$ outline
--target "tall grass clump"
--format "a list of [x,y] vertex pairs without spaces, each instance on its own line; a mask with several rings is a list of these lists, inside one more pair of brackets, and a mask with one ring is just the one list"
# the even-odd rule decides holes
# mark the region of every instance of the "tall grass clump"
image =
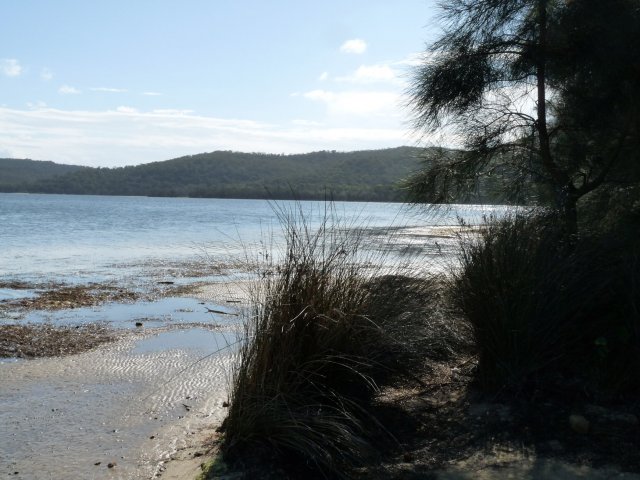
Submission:
[[367,402],[376,390],[376,372],[385,367],[380,363],[388,351],[388,341],[381,327],[367,315],[372,292],[367,286],[378,271],[379,259],[368,258],[362,254],[362,230],[347,228],[338,221],[335,212],[327,212],[319,227],[313,228],[310,220],[300,213],[279,211],[287,245],[280,257],[263,268],[252,292],[253,307],[244,324],[244,337],[234,374],[222,451],[227,460],[239,462],[249,459],[274,461],[284,468],[307,469],[328,476],[340,476],[351,466],[362,464],[373,451],[367,436],[379,425],[367,411]]
[[490,220],[476,237],[463,240],[461,251],[461,269],[455,274],[453,294],[457,305],[472,325],[478,354],[477,379],[483,388],[492,390],[503,388],[519,390],[531,386],[539,387],[552,379],[566,384],[578,380],[597,390],[609,389],[618,391],[637,387],[640,374],[640,321],[637,310],[639,269],[637,244],[617,237],[611,233],[586,234],[577,238],[567,236],[554,216],[546,214],[516,214],[501,220]]

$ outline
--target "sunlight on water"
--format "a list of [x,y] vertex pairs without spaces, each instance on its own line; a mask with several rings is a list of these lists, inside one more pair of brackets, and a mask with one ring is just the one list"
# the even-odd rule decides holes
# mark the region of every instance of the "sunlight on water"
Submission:
[[[243,256],[247,250],[259,250],[281,240],[281,230],[276,210],[304,212],[312,226],[320,221],[328,206],[321,202],[270,202],[259,200],[202,199],[47,195],[0,194],[0,278],[19,278],[26,281],[45,281],[54,280],[67,283],[116,281],[141,274],[141,266],[171,261],[216,262],[234,256]],[[426,215],[418,210],[409,210],[401,204],[345,202],[336,202],[332,207],[345,226],[376,228],[414,229],[432,225],[457,225],[459,216],[474,224],[480,222],[483,215],[506,211],[505,207],[462,206]]]

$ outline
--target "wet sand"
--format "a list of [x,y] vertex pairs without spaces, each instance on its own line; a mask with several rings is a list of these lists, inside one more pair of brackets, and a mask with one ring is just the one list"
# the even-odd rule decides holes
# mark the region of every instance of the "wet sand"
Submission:
[[[22,479],[139,479],[180,477],[186,466],[197,469],[208,439],[224,418],[228,386],[240,309],[246,304],[246,285],[242,282],[220,282],[192,287],[189,297],[181,297],[178,302],[165,298],[152,305],[143,302],[97,306],[92,310],[75,309],[46,312],[47,317],[40,323],[1,326],[18,334],[25,332],[47,339],[40,353],[55,356],[31,359],[0,358],[0,477]],[[108,344],[84,343],[90,350],[79,353],[70,350],[74,343],[81,343],[82,331],[89,333],[96,328],[109,333]],[[60,337],[40,335],[49,331],[67,332]],[[108,319],[98,327],[90,314]],[[171,472],[165,472],[168,460],[176,457],[182,460],[171,463]],[[190,302],[199,308],[194,311],[185,308],[181,302]],[[144,317],[144,327],[135,327],[136,319]],[[62,357],[56,348],[66,346],[68,351]],[[59,322],[72,324],[82,322],[79,326],[58,326]],[[210,309],[223,312],[211,315]]]
[[[202,329],[198,332],[199,339],[209,337],[209,348],[193,347],[188,339],[184,345],[180,345],[179,336],[185,334],[184,329],[133,335],[78,355],[5,362],[0,366],[0,474],[20,479],[105,478],[140,479],[153,478],[164,469],[163,463],[167,460],[204,426],[219,424],[225,415],[223,403],[226,399],[227,383],[232,355],[231,348],[207,356],[226,345],[225,337],[219,332]],[[159,347],[173,342],[174,348]]]

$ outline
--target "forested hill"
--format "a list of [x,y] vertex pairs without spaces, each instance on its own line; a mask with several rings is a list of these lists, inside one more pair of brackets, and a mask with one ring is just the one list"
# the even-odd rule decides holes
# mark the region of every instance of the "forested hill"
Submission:
[[[323,199],[330,196],[337,200],[385,201],[403,200],[402,192],[397,188],[397,182],[417,169],[420,149],[411,147],[399,147],[389,149],[348,152],[322,151],[305,154],[281,155],[219,151],[183,157],[166,161],[120,168],[99,168],[77,167],[21,160],[0,160],[0,191],[40,193],[207,197],[234,198],[275,198]],[[8,166],[13,162],[24,163],[23,170],[11,170]],[[11,175],[5,176],[5,168],[9,168]],[[22,176],[15,173],[22,171]]]
[[41,180],[63,175],[81,170],[87,168],[79,166],[57,164],[50,161],[18,160],[18,159],[0,158],[0,191],[15,191],[16,187]]

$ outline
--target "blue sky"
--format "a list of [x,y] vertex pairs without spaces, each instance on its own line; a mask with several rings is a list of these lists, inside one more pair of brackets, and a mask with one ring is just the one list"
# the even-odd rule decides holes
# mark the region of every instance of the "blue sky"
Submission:
[[327,0],[320,2],[284,0],[139,0],[133,1],[5,0],[0,5],[3,27],[0,31],[0,157],[27,158],[96,166],[117,166],[144,163],[215,150],[294,153],[326,149],[349,150],[390,147],[417,143],[403,96],[411,68],[435,33],[435,0]]

